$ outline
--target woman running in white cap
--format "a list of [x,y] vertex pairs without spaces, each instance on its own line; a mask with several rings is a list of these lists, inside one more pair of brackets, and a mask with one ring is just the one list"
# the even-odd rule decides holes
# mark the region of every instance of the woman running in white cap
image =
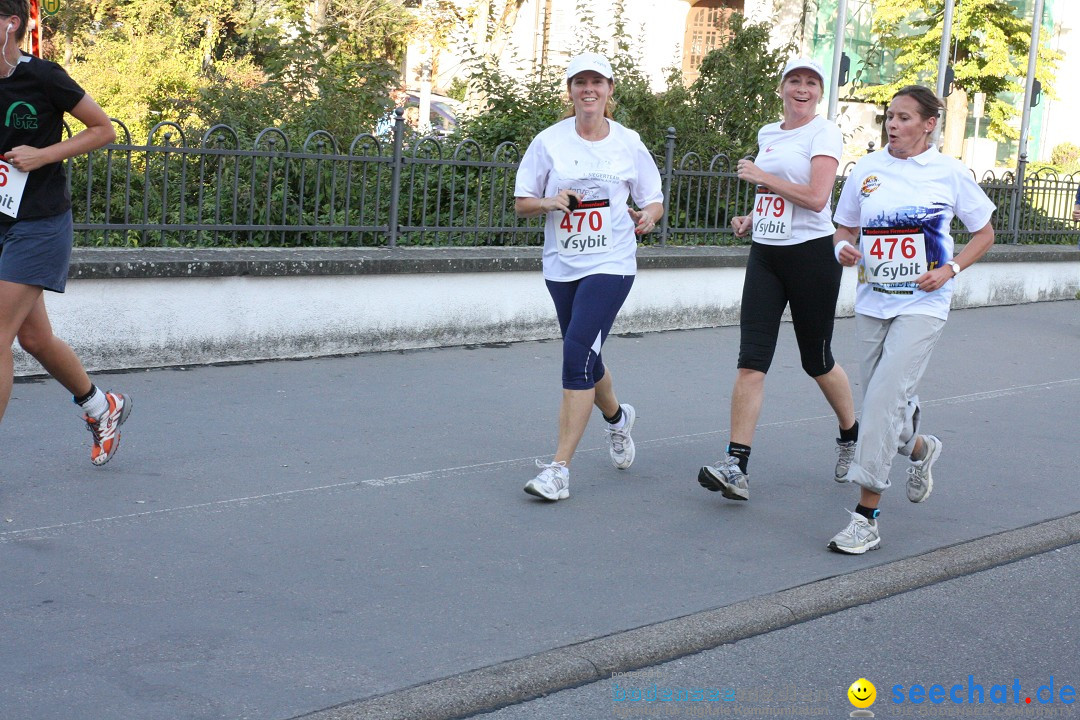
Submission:
[[[606,57],[592,52],[573,57],[565,74],[572,107],[568,117],[540,132],[528,147],[516,174],[515,207],[519,217],[545,216],[543,263],[544,278],[556,309],[563,339],[562,397],[556,453],[551,463],[536,462],[541,472],[524,486],[527,493],[553,502],[569,497],[569,465],[586,427],[594,404],[605,417],[611,463],[618,469],[628,469],[635,459],[635,447],[630,434],[637,416],[632,405],[619,403],[613,388],[612,377],[601,358],[601,348],[632,285],[636,272],[637,237],[652,230],[663,213],[662,185],[656,163],[636,133],[612,119],[610,105],[614,84],[612,68]],[[639,210],[628,206],[631,198]]]
[[752,236],[743,289],[740,320],[741,333],[737,375],[732,395],[730,440],[724,456],[714,465],[702,467],[698,475],[699,484],[732,500],[749,500],[748,466],[754,434],[763,404],[765,377],[773,360],[783,311],[789,305],[803,370],[815,380],[838,419],[839,431],[834,479],[842,482],[854,451],[858,430],[848,377],[841,366],[835,363],[831,349],[836,304],[842,273],[832,254],[834,227],[830,219],[830,202],[844,141],[837,125],[815,114],[823,92],[823,70],[813,59],[796,58],[785,65],[780,88],[783,104],[784,120],[764,126],[758,133],[759,152],[755,160],[743,159],[738,162],[738,177],[757,186],[752,213],[731,220],[737,237]]

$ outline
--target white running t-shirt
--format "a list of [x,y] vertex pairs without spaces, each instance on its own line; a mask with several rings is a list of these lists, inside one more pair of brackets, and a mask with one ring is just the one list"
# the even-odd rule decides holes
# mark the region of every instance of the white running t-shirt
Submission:
[[544,198],[568,189],[578,191],[583,206],[569,216],[557,210],[546,214],[544,230],[543,270],[545,279],[556,281],[572,281],[593,274],[635,275],[637,239],[634,233],[635,224],[627,211],[630,196],[638,208],[663,200],[661,178],[655,162],[637,133],[610,119],[608,137],[596,142],[585,141],[576,132],[575,119],[571,116],[541,131],[530,144],[519,166],[514,193],[516,197]]
[[[793,130],[782,130],[780,122],[768,124],[759,130],[758,137],[759,150],[754,162],[762,170],[794,183],[809,185],[811,178],[811,161],[813,157],[822,155],[834,158],[839,162],[843,151],[843,136],[837,125],[817,115],[807,124]],[[819,213],[781,199],[778,203],[759,187],[750,216],[756,220],[752,236],[754,242],[771,245],[794,245],[834,233],[835,229],[831,221],[831,198]],[[760,204],[762,212],[756,218],[754,212]]]
[[945,320],[948,316],[954,284],[950,279],[938,290],[928,293],[918,289],[913,279],[924,272],[939,267],[953,258],[954,244],[949,228],[955,215],[971,233],[988,224],[996,207],[975,181],[969,169],[954,158],[942,155],[933,147],[918,156],[906,159],[894,158],[886,147],[860,159],[845,182],[834,217],[835,223],[858,229],[863,260],[859,267],[855,311],[879,319],[888,319],[904,314],[924,314]]

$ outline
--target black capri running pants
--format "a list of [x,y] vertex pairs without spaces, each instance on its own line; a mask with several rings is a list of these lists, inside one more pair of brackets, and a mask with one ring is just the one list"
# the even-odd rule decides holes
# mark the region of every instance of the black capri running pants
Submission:
[[785,308],[789,304],[804,371],[813,378],[829,373],[835,363],[830,349],[837,301],[843,268],[835,259],[833,252],[833,236],[829,235],[791,246],[773,246],[755,242],[751,244],[743,288],[740,323],[741,335],[738,367],[767,373],[774,355],[782,316]]

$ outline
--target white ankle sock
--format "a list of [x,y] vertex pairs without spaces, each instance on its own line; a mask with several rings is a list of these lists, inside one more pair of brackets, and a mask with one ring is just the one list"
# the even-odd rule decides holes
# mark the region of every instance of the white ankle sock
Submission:
[[97,418],[104,414],[108,409],[108,402],[105,393],[99,388],[95,387],[95,391],[93,395],[83,403],[80,407],[84,414],[93,418]]

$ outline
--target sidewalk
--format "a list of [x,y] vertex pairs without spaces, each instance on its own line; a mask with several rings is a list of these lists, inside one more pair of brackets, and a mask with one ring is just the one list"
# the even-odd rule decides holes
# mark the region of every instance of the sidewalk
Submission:
[[[288,718],[606,635],[697,613],[1080,511],[1076,426],[1080,395],[1080,302],[1068,301],[955,312],[921,389],[926,427],[945,441],[930,502],[913,506],[904,498],[902,462],[894,468],[894,490],[883,500],[883,548],[862,558],[830,554],[824,543],[845,524],[857,493],[831,481],[836,426],[814,384],[801,373],[790,327],[784,326],[751,463],[752,500],[737,506],[697,486],[698,466],[716,460],[727,438],[728,404],[737,350],[737,327],[612,338],[604,349],[622,399],[638,408],[638,460],[624,473],[611,468],[596,416],[573,466],[570,500],[548,506],[520,490],[535,473],[532,460],[552,453],[559,396],[560,344],[552,342],[367,355],[357,357],[127,373],[95,378],[104,386],[132,394],[135,404],[117,457],[102,469],[88,463],[88,438],[69,399],[52,381],[18,383],[5,419],[0,508],[0,647],[0,716],[42,718]],[[839,322],[834,352],[856,380],[853,322]]]

